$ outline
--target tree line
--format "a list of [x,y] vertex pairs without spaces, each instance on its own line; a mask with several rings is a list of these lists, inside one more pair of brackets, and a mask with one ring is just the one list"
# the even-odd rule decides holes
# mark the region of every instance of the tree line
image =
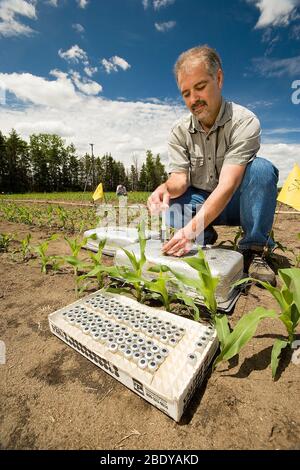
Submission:
[[39,133],[31,135],[28,143],[13,129],[8,136],[4,136],[0,130],[0,193],[48,192],[75,191],[92,191],[102,181],[105,192],[115,191],[118,184],[124,184],[128,190],[137,191],[152,191],[167,178],[165,168],[160,159],[160,154],[154,157],[151,151],[147,150],[145,160],[140,168],[135,158],[129,168],[125,168],[123,163],[114,159],[111,154],[106,154],[102,157],[86,154],[82,157],[76,156],[76,149],[73,144],[67,145],[59,135]]

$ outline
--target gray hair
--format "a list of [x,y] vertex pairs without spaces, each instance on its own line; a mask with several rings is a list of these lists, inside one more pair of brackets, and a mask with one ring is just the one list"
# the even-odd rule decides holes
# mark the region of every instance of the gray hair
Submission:
[[181,54],[178,58],[174,66],[174,72],[177,82],[178,80],[178,74],[181,69],[185,67],[188,62],[190,66],[191,65],[196,64],[203,62],[205,63],[208,73],[213,77],[215,77],[219,69],[223,70],[222,65],[221,59],[219,55],[216,50],[212,48],[207,45],[197,46],[186,51]]

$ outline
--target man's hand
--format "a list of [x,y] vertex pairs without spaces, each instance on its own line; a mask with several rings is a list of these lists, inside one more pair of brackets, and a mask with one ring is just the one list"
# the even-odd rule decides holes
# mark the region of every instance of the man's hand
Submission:
[[169,255],[175,256],[179,257],[187,254],[191,250],[193,243],[193,237],[185,227],[176,232],[172,239],[163,245],[162,250],[164,254]]
[[147,204],[147,206],[149,210],[152,215],[157,215],[161,212],[169,208],[170,195],[168,191],[165,183],[164,183],[158,187],[151,195],[148,199]]

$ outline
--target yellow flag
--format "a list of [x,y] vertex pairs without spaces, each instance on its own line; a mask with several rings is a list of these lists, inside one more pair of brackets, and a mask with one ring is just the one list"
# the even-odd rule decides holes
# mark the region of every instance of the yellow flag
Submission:
[[101,182],[97,187],[92,197],[93,197],[94,201],[98,200],[99,199],[103,199],[104,195],[103,188],[103,186]]
[[300,168],[296,163],[293,169],[288,176],[277,198],[278,201],[288,205],[294,208],[300,212]]

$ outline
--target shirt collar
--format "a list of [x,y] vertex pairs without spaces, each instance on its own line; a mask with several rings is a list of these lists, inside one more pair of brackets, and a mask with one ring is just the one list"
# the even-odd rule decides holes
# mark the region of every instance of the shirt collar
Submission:
[[[221,106],[218,114],[214,124],[211,129],[210,132],[214,130],[218,127],[224,125],[227,121],[231,119],[230,106],[228,102],[222,97]],[[192,114],[190,114],[190,117],[187,128],[191,133],[195,133],[198,131],[203,131],[201,125],[196,117]]]

